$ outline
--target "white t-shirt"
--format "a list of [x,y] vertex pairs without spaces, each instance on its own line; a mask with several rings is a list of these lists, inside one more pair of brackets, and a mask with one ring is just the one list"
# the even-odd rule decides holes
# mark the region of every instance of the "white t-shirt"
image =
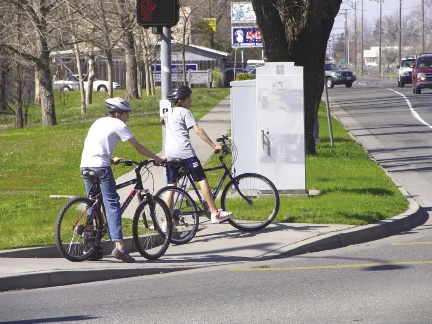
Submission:
[[191,143],[189,133],[189,129],[197,124],[193,115],[190,110],[182,107],[169,108],[166,114],[165,122],[166,128],[165,151],[165,155],[168,161],[169,161],[175,158],[185,159],[190,158],[196,155]]
[[103,167],[110,166],[110,161],[114,152],[115,147],[117,146],[120,140],[124,142],[134,137],[129,128],[124,122],[119,119],[111,117],[104,117],[95,121],[89,130],[84,143],[84,148],[82,154],[80,167]]

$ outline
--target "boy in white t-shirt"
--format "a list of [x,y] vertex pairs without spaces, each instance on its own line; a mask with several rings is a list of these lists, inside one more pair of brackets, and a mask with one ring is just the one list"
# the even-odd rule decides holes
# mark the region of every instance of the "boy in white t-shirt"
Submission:
[[[162,119],[166,127],[165,154],[168,162],[174,159],[182,159],[191,171],[192,177],[195,181],[199,183],[202,193],[210,209],[212,223],[220,223],[232,217],[232,213],[218,209],[213,198],[212,193],[202,166],[192,146],[189,135],[189,130],[193,129],[200,138],[216,151],[221,150],[221,146],[213,143],[204,130],[199,126],[190,110],[192,90],[186,86],[182,86],[172,90],[167,96],[167,99],[177,106],[168,110]],[[178,170],[174,170],[170,168],[169,163],[166,164],[168,185],[176,185],[176,174]],[[168,207],[170,205],[170,196],[167,200]]]
[[[127,141],[141,154],[151,159],[154,159],[156,164],[163,164],[166,160],[151,152],[138,142],[126,124],[129,117],[129,113],[132,109],[128,101],[121,98],[110,98],[105,101],[105,106],[110,117],[104,117],[95,121],[90,128],[84,143],[80,167],[82,173],[85,170],[91,170],[97,173],[99,178],[108,224],[110,237],[111,241],[115,242],[115,247],[112,252],[112,256],[127,263],[132,263],[136,260],[131,257],[125,248],[122,230],[122,215],[120,202],[120,198],[116,190],[116,184],[113,173],[111,168],[111,164],[116,164],[123,159],[116,157],[112,158],[116,146],[122,141]],[[88,195],[93,185],[91,179],[84,177],[84,181]],[[102,257],[100,254],[98,258]]]

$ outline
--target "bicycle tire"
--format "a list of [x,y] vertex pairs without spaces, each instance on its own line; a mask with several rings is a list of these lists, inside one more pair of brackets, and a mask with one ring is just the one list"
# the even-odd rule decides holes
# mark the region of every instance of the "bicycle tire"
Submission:
[[165,186],[156,193],[156,196],[161,197],[165,202],[167,201],[166,196],[169,192],[173,192],[173,205],[171,209],[168,205],[168,209],[172,210],[173,232],[171,239],[171,243],[179,245],[189,243],[195,236],[199,226],[198,208],[195,202],[187,192],[178,187],[172,186]]
[[88,224],[88,210],[94,203],[94,201],[85,197],[75,197],[68,201],[62,208],[57,217],[55,228],[55,236],[57,248],[61,255],[70,261],[75,262],[79,262],[87,260],[95,252],[100,243],[103,232],[103,223],[101,214],[99,209],[92,209],[93,220]]
[[222,193],[221,198],[221,205],[224,211],[228,211],[233,213],[232,219],[227,220],[231,225],[240,230],[248,232],[256,231],[264,228],[272,222],[278,213],[280,202],[279,194],[273,183],[267,177],[254,173],[246,173],[235,177],[233,181],[235,181],[242,194],[252,201],[249,202],[238,193],[232,181],[227,184]]
[[[171,224],[172,224],[170,212],[164,201],[158,197],[153,197],[150,201],[146,199],[139,204],[134,215],[133,222],[133,238],[135,246],[140,254],[147,259],[152,260],[158,259],[164,255],[170,243],[172,228]],[[151,205],[151,200],[153,203],[153,208]]]

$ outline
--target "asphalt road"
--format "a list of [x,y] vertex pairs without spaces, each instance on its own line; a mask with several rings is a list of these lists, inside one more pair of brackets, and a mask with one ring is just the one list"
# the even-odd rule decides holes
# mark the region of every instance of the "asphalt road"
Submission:
[[[432,315],[430,284],[432,280],[432,223],[428,220],[424,225],[398,235],[360,245],[288,258],[230,265],[134,278],[34,290],[0,293],[0,320],[16,323],[70,323],[74,322],[153,323],[431,323]],[[427,124],[432,118],[426,107],[432,96],[432,90],[426,90],[420,95],[413,95],[409,87],[397,89],[395,80],[378,82],[360,79],[350,90],[340,85],[329,91],[332,109],[348,128],[368,149],[374,158],[412,194],[428,212],[431,205],[430,144],[432,139],[431,129]]]
[[[431,186],[432,182],[432,108],[432,90],[427,89],[418,95],[413,94],[411,85],[407,85],[403,88],[397,88],[397,80],[360,78],[355,86],[349,89],[340,86],[328,90],[332,109],[351,133],[364,145],[378,163],[412,195],[422,207],[429,208],[432,204]],[[343,105],[343,110],[338,107]]]

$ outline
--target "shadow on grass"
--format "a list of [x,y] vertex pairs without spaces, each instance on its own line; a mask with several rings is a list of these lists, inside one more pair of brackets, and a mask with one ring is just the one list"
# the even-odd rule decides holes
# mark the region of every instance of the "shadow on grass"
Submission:
[[328,188],[320,190],[320,195],[324,195],[330,193],[336,193],[334,192],[345,193],[364,194],[368,194],[376,196],[394,196],[395,194],[394,192],[386,189],[376,188],[362,188],[354,189],[356,188],[351,189],[333,188]]

